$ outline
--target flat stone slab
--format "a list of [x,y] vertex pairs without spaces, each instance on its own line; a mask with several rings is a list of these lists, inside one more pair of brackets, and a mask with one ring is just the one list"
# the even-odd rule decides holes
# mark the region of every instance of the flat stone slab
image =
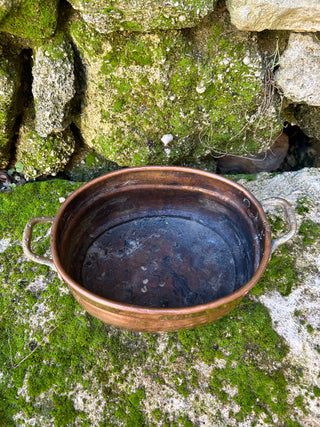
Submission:
[[[107,425],[249,426],[300,425],[316,426],[320,417],[320,320],[318,307],[320,303],[320,261],[319,252],[320,222],[320,169],[304,169],[297,172],[234,177],[260,200],[270,197],[286,198],[295,209],[299,230],[294,238],[274,253],[261,280],[230,314],[215,322],[199,329],[159,334],[136,333],[105,325],[88,314],[81,308],[53,270],[29,261],[22,253],[21,238],[25,223],[34,216],[54,216],[63,200],[81,184],[60,180],[28,183],[0,196],[0,368],[1,418],[3,425],[32,425],[51,426],[88,425],[92,426]],[[34,229],[33,248],[36,253],[49,257],[49,225],[44,225]],[[282,212],[277,209],[267,212],[274,238],[286,232],[286,222]]]
[[316,0],[227,0],[226,3],[231,16],[231,21],[238,29],[249,31],[262,31],[267,29],[272,30],[288,30],[300,32],[314,32],[320,30],[320,3]]

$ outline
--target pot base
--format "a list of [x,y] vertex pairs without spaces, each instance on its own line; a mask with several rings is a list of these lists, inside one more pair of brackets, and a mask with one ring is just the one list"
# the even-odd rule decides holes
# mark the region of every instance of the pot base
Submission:
[[187,307],[206,303],[228,295],[243,285],[249,278],[240,284],[236,271],[235,255],[232,246],[233,242],[229,242],[215,230],[191,219],[173,216],[141,217],[118,225],[106,231],[96,239],[87,251],[82,270],[82,283],[84,287],[97,295],[119,302],[141,306],[162,308],[169,307]]

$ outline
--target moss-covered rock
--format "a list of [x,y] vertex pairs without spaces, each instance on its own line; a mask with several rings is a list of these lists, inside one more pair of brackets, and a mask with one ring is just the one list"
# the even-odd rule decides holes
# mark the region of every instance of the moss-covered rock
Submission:
[[[22,252],[21,237],[26,222],[34,216],[54,216],[63,200],[80,185],[62,180],[54,180],[28,183],[0,196],[0,360],[0,418],[3,425],[94,426],[98,425],[127,426],[157,425],[184,426],[218,425],[224,427],[244,425],[286,426],[317,425],[320,413],[318,401],[320,392],[319,303],[319,227],[318,223],[320,172],[316,169],[273,176],[267,174],[240,180],[260,198],[279,195],[292,201],[299,223],[299,234],[289,243],[272,255],[278,259],[291,260],[290,268],[296,276],[289,289],[282,286],[289,271],[278,262],[268,264],[263,283],[227,316],[202,328],[174,333],[152,334],[131,332],[105,325],[83,311],[55,273],[46,266],[27,261]],[[37,254],[50,257],[48,224],[35,227],[32,247]],[[277,214],[269,213],[273,236],[284,232],[285,223]]]
[[30,179],[43,176],[54,175],[65,167],[74,151],[75,147],[75,140],[72,132],[69,127],[65,131],[52,134],[46,137],[42,137],[36,132],[31,110],[29,111],[22,126],[20,127],[19,136],[17,143],[16,160],[21,162],[24,167],[23,171],[26,178]]
[[58,0],[14,0],[8,1],[1,2],[0,11],[0,31],[9,33],[25,39],[29,39],[31,43],[39,41],[52,36],[57,26],[58,12]]
[[83,182],[84,181],[88,181],[104,174],[120,168],[117,164],[109,161],[100,155],[96,153],[93,149],[83,146],[77,149],[77,150],[73,155],[70,161],[64,170],[64,173],[67,178],[73,181]]
[[6,167],[10,159],[11,138],[13,137],[15,120],[16,120],[18,112],[18,93],[21,83],[20,79],[21,75],[21,64],[18,56],[9,56],[5,54],[5,48],[0,46],[0,168]]
[[102,33],[106,33],[119,30],[140,31],[144,32],[156,29],[169,29],[184,28],[193,26],[202,19],[206,15],[213,10],[217,0],[189,0],[170,2],[163,0],[159,0],[155,2],[151,0],[116,0],[118,1],[92,0],[89,1],[69,0],[73,7],[80,12],[86,23]]
[[107,36],[90,29],[81,21],[72,22],[70,33],[80,53],[85,69],[87,79],[82,111],[76,122],[86,143],[108,159],[122,165],[132,165],[180,163],[187,158],[194,161],[214,153],[229,152],[241,154],[261,151],[269,147],[282,124],[278,114],[276,102],[265,98],[264,66],[258,53],[256,39],[249,34],[238,32],[230,24],[222,11],[219,16],[211,15],[200,26],[189,30],[143,33],[114,33]]

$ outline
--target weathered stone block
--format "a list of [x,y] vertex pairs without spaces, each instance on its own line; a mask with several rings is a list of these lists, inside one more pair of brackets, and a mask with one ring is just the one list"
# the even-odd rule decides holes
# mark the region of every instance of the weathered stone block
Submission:
[[58,15],[58,0],[3,0],[0,5],[0,31],[6,32],[24,38],[34,40],[40,40],[52,36],[56,28]]
[[84,2],[79,0],[70,0],[70,2],[75,9],[80,11],[85,22],[103,34],[113,31],[123,30],[136,31],[146,31],[154,29],[170,29],[191,27],[197,24],[202,18],[213,10],[217,0],[197,0],[170,1],[162,0],[157,1],[149,0],[119,0],[115,1],[97,0],[92,0]]
[[75,78],[74,73],[74,64],[73,51],[70,43],[63,36],[59,36],[54,39],[46,43],[35,49],[34,54],[34,66],[32,70],[33,80],[32,89],[35,105],[35,130],[41,137],[45,137],[52,133],[63,131],[70,123],[69,111],[70,103],[75,93],[74,82]]
[[16,160],[21,162],[24,167],[23,172],[25,177],[29,179],[43,176],[54,175],[65,167],[74,151],[75,145],[75,139],[70,129],[45,137],[41,137],[35,130],[33,119],[33,111],[28,111],[23,124],[20,128],[19,137],[17,144]]
[[239,29],[249,31],[261,31],[266,29],[275,30],[289,30],[301,32],[311,32],[320,31],[320,4],[318,0],[229,0],[225,0],[231,16],[232,23]]
[[277,84],[281,89],[285,97],[294,102],[299,103],[305,103],[314,106],[320,106],[320,43],[315,36],[308,34],[303,34],[291,33],[287,48],[280,58],[280,66],[276,74],[276,78]]
[[[189,30],[146,33],[134,33],[102,35],[78,21],[73,23],[70,31],[85,66],[86,84],[81,114],[75,120],[86,143],[108,159],[121,165],[162,164],[180,162],[186,158],[195,160],[214,153],[233,152],[240,154],[262,151],[270,146],[282,125],[274,100],[265,98],[264,67],[257,48],[256,39],[249,34],[237,31],[231,26],[222,11],[222,19],[211,16],[198,27]],[[164,135],[171,135],[170,141],[163,142]]]

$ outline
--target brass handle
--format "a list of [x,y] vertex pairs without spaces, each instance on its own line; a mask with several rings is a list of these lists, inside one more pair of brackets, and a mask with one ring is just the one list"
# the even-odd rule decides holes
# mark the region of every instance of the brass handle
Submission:
[[271,244],[271,254],[281,245],[285,243],[289,240],[296,234],[297,228],[297,223],[295,214],[294,210],[288,201],[282,198],[273,197],[275,198],[270,198],[266,199],[261,202],[263,207],[268,205],[279,206],[283,208],[285,213],[288,226],[288,230],[287,233],[280,237],[273,240]]
[[30,220],[29,220],[25,227],[23,234],[22,245],[24,253],[28,258],[37,263],[42,264],[49,266],[56,271],[55,265],[51,259],[41,256],[37,255],[33,252],[31,248],[32,234],[34,226],[40,223],[44,223],[53,222],[54,218],[52,217],[36,217]]

